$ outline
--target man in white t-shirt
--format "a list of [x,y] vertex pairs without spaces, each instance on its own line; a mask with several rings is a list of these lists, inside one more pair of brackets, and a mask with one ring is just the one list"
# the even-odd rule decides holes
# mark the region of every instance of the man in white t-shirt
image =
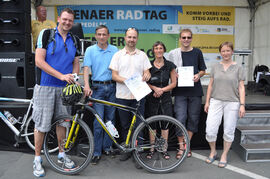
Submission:
[[[128,88],[124,83],[125,80],[130,78],[134,74],[138,73],[142,76],[144,81],[148,81],[151,76],[149,69],[151,68],[151,64],[146,54],[142,51],[136,48],[137,43],[139,34],[137,28],[128,28],[125,33],[125,47],[121,50],[114,54],[111,62],[109,67],[112,71],[112,78],[116,83],[116,101],[117,103],[133,107],[136,107],[137,101]],[[117,110],[119,111],[119,115],[121,126],[121,136],[126,137],[128,133],[128,131],[132,118],[132,114],[129,112],[121,110]],[[142,115],[144,114],[144,106],[145,102],[144,97],[141,101],[139,110]],[[120,161],[125,161],[132,155],[126,154],[121,156]],[[137,127],[139,121],[139,119],[136,123]]]

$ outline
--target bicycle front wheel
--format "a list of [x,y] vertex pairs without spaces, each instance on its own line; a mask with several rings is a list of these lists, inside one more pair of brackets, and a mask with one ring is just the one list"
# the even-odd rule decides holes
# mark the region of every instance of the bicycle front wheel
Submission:
[[[45,134],[44,141],[43,149],[46,157],[49,163],[55,171],[62,174],[71,175],[76,174],[80,172],[89,165],[92,156],[94,147],[93,136],[89,128],[85,122],[80,119],[77,123],[72,134],[72,137],[67,148],[65,147],[67,140],[68,134],[62,137],[59,133],[59,125],[62,130],[64,125],[65,131],[71,131],[70,128],[71,126],[67,120],[64,121],[60,120],[53,123],[50,131]],[[58,151],[53,153],[49,151],[53,149],[58,145],[65,153],[66,157],[62,158],[58,158]],[[58,137],[56,131],[56,127],[58,130]],[[71,121],[73,120],[68,120]]]
[[[184,126],[180,122],[173,118],[169,116],[161,115],[157,115],[146,119],[146,123],[142,123],[138,126],[134,132],[132,139],[132,147],[137,149],[133,153],[135,160],[145,169],[150,172],[155,173],[166,173],[170,172],[174,170],[183,162],[186,157],[188,153],[190,144],[187,132]],[[176,154],[181,152],[181,156]],[[181,151],[180,150],[180,146],[182,146]]]

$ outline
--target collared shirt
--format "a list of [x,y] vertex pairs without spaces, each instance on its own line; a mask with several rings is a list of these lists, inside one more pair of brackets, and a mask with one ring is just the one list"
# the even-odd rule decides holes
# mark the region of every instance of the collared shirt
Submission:
[[92,76],[92,80],[95,81],[105,81],[112,80],[112,73],[110,69],[109,68],[110,63],[113,56],[118,50],[117,47],[109,44],[105,50],[101,48],[96,44],[95,45],[88,47],[85,53],[83,66],[88,66],[91,70]]
[[[128,53],[126,49],[124,48],[116,53],[113,57],[111,62],[109,68],[118,72],[118,76],[119,75],[127,79],[131,77],[133,75],[137,73],[143,76],[143,72],[146,70],[150,69],[152,67],[150,62],[147,56],[143,51],[136,49],[135,48],[135,53],[129,54]],[[135,98],[127,87],[124,83],[116,83],[116,98],[125,99],[135,99]]]
[[[45,29],[40,32],[37,43],[37,48],[42,48],[46,49],[46,54],[45,61],[53,68],[63,74],[67,74],[72,73],[73,69],[73,62],[75,58],[75,56],[81,55],[76,53],[76,49],[72,38],[70,34],[68,32],[67,37],[65,43],[62,37],[56,27],[55,38],[55,49],[54,54],[52,54],[54,43],[53,41],[48,44],[47,44],[50,31],[50,29]],[[43,71],[42,70],[40,85],[43,86],[47,86],[62,87],[66,85],[66,82],[58,79],[53,76],[50,75]]]
[[41,30],[49,28],[54,28],[56,27],[56,23],[54,21],[48,20],[42,22],[37,20],[32,20],[31,23],[32,32],[33,42],[33,50],[35,50],[35,48],[37,40],[38,37],[40,32],[41,32]]

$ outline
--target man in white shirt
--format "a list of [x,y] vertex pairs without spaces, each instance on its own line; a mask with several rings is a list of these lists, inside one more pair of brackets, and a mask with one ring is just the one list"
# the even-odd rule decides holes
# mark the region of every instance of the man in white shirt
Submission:
[[[117,103],[133,107],[136,107],[137,101],[128,88],[124,83],[125,80],[130,78],[136,73],[142,76],[144,81],[148,81],[151,76],[149,69],[151,68],[151,64],[146,54],[142,51],[136,48],[137,43],[139,34],[137,28],[128,28],[125,33],[125,42],[126,44],[124,48],[116,53],[114,55],[111,62],[109,67],[112,71],[112,78],[116,83],[116,101]],[[129,112],[121,110],[117,110],[119,111],[119,115],[121,126],[121,133],[123,137],[127,136],[132,117],[132,114]],[[144,97],[141,101],[139,110],[142,115],[144,114],[144,106],[145,102]],[[120,160],[123,161],[127,160],[131,156],[130,154],[126,154],[121,156]],[[139,119],[136,123],[137,127],[139,121]]]

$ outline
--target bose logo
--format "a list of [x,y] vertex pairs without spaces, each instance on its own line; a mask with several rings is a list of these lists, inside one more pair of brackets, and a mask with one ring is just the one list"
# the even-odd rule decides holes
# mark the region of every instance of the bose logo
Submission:
[[19,62],[20,60],[20,58],[0,58],[0,63],[11,62]]

